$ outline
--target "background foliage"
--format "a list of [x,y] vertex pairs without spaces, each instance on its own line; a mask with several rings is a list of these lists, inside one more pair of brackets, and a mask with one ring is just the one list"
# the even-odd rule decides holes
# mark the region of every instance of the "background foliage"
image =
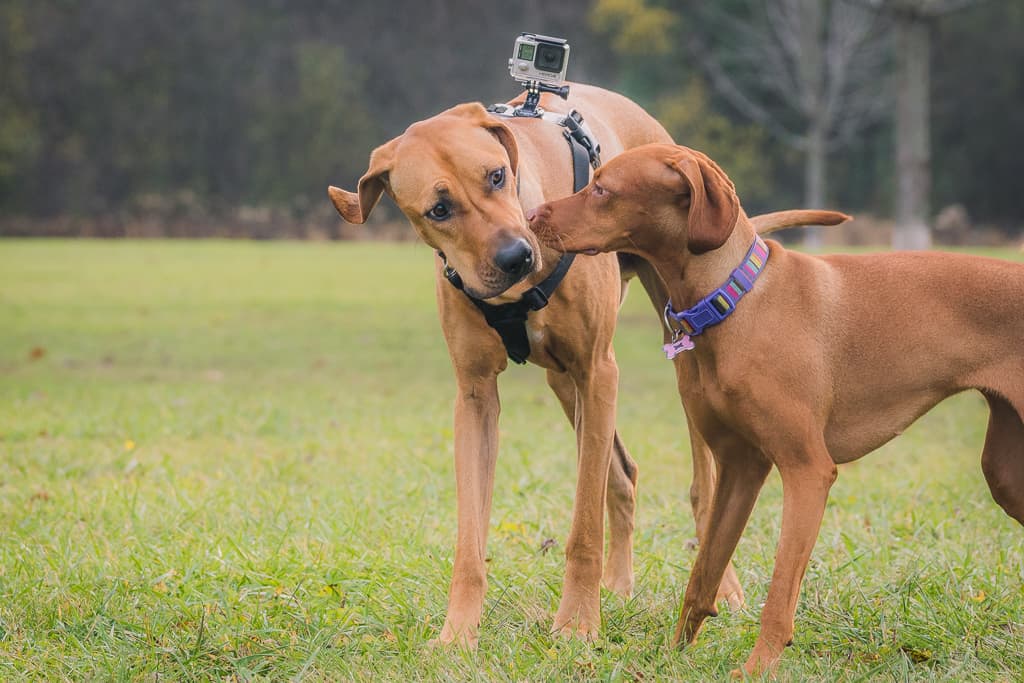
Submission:
[[[328,182],[353,187],[372,149],[413,122],[463,100],[502,101],[517,94],[504,69],[514,34],[523,29],[567,36],[573,45],[569,77],[624,91],[658,115],[680,142],[707,149],[733,175],[751,212],[801,202],[803,169],[798,155],[721,100],[686,47],[694,35],[723,38],[720,27],[711,32],[686,0],[578,0],[495,3],[485,10],[466,0],[427,0],[393,3],[340,0],[241,0],[160,2],[153,0],[2,0],[0,16],[0,217],[107,216],[149,212],[165,216],[260,207],[301,219],[327,209],[322,193]],[[933,115],[934,207],[962,201],[974,219],[1017,233],[1024,215],[1024,197],[1016,182],[1024,173],[1024,118],[1014,115],[1024,101],[1024,4],[1010,0],[990,0],[937,20],[933,33]],[[890,121],[882,120],[862,132],[855,143],[829,156],[830,204],[887,216],[892,210],[892,138]],[[748,16],[757,2],[730,0],[715,5],[735,17]]]

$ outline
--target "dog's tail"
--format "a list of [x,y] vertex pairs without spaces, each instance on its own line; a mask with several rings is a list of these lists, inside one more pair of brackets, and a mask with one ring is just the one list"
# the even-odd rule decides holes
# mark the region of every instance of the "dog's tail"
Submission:
[[771,233],[777,230],[791,227],[807,225],[826,225],[831,226],[840,224],[852,219],[852,217],[841,212],[825,210],[787,210],[754,216],[750,219],[757,233],[762,235]]

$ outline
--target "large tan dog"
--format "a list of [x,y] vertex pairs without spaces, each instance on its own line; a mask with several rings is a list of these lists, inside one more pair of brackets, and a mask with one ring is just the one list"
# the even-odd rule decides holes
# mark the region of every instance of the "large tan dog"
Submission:
[[[332,186],[328,193],[345,221],[363,223],[384,192],[396,202],[425,243],[442,252],[461,277],[467,293],[491,303],[512,302],[551,273],[561,254],[538,243],[527,223],[523,209],[572,192],[572,161],[560,126],[540,120],[497,118],[476,103],[460,105],[410,127],[404,134],[375,149],[355,194]],[[633,588],[632,549],[637,467],[614,430],[618,372],[612,347],[617,311],[624,287],[618,258],[609,255],[591,259],[577,259],[545,308],[531,314],[527,327],[531,348],[529,360],[545,368],[549,384],[577,432],[578,478],[572,525],[567,543],[564,590],[554,622],[555,630],[592,637],[600,626],[599,597],[602,580],[603,518],[606,494],[610,536],[602,583],[612,590],[627,596]],[[499,337],[466,295],[446,281],[438,258],[436,291],[442,326],[456,377],[454,438],[458,529],[447,616],[438,640],[475,646],[486,584],[485,550],[498,446],[498,376],[507,366],[506,351]],[[545,95],[540,104],[553,113],[579,109],[599,141],[604,159],[645,143],[670,141],[662,126],[631,101],[598,88],[576,84],[567,102]],[[691,495],[701,540],[715,480],[710,453],[694,429],[691,436],[695,474]],[[767,231],[807,221],[804,213],[790,212],[760,217],[759,227]],[[665,304],[666,291],[648,265],[635,265],[656,306]],[[742,591],[730,566],[722,583],[722,596],[734,604],[742,603]]]
[[783,517],[773,576],[761,620],[761,633],[743,668],[748,674],[773,670],[785,646],[790,643],[799,588],[839,463],[850,462],[886,443],[945,397],[969,389],[980,390],[992,410],[981,464],[994,499],[1013,519],[1024,522],[1024,265],[971,256],[940,253],[811,256],[790,252],[775,242],[767,242],[768,256],[747,261],[756,235],[723,171],[704,155],[684,147],[656,144],[629,150],[598,170],[590,186],[569,198],[538,207],[527,215],[543,241],[571,252],[627,251],[646,258],[665,279],[675,311],[683,311],[735,278],[734,269],[747,262],[756,277],[739,299],[721,304],[732,313],[691,340],[694,348],[681,354],[691,381],[678,386],[687,412],[713,450],[720,471],[706,539],[700,547],[685,595],[675,639],[681,645],[692,642],[705,618],[715,614],[715,592],[771,465],[778,466],[783,485]]

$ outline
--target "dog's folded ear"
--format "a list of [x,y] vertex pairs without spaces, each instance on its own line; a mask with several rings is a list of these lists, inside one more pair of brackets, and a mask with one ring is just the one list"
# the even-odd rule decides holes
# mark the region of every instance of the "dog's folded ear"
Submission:
[[450,115],[465,117],[470,119],[493,134],[505,149],[509,159],[509,168],[513,176],[517,175],[518,169],[518,147],[514,136],[510,128],[498,118],[487,111],[485,107],[477,102],[460,104],[444,112]]
[[328,187],[328,194],[335,207],[344,220],[354,224],[363,224],[385,190],[387,174],[391,168],[394,156],[394,151],[400,138],[395,138],[374,150],[371,155],[368,170],[359,180],[356,194],[334,186]]
[[689,186],[688,239],[687,248],[696,255],[722,247],[735,227],[740,207],[734,185],[721,168],[705,155],[681,146],[673,164]]
[[509,168],[513,176],[518,176],[518,147],[514,136],[508,126],[502,122],[492,117],[488,117],[490,120],[484,124],[487,129],[496,136],[498,140],[506,150],[508,155],[510,164]]

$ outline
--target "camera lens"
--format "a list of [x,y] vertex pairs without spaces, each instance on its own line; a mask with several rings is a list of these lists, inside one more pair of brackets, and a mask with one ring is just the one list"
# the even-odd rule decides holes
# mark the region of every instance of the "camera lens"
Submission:
[[537,69],[545,72],[558,73],[561,71],[563,64],[565,51],[563,46],[546,44],[540,44],[537,49],[537,55],[534,64]]

